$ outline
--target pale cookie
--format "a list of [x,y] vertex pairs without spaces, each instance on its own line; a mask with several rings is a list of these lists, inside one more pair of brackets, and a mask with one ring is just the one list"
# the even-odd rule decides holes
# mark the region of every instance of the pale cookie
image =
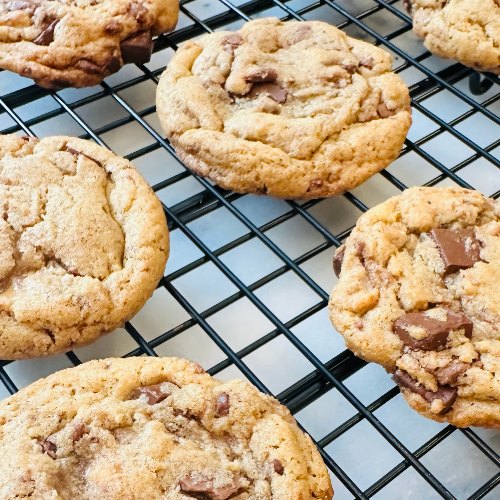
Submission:
[[163,273],[168,253],[168,233],[163,210],[159,201],[142,177],[128,161],[89,141],[67,137],[53,137],[40,140],[8,135],[0,138],[0,359],[16,359],[53,354],[86,344],[121,325],[135,314],[152,294]]
[[148,63],[153,47],[152,36],[172,30],[176,26],[178,11],[178,0],[12,0],[0,2],[0,67],[33,79],[38,85],[48,88],[79,87],[96,85],[109,75],[119,70],[124,63]]
[[391,71],[391,56],[380,48],[349,37],[335,27],[322,22],[284,22],[270,18],[247,22],[239,32],[217,32],[183,44],[173,57],[159,83],[157,95],[158,114],[167,136],[186,165],[199,175],[206,176],[224,188],[239,192],[252,192],[286,198],[319,198],[343,192],[356,186],[392,162],[398,155],[411,122],[409,93],[403,81]]
[[441,57],[455,59],[465,65],[479,70],[500,74],[500,0],[404,0],[407,8],[413,18],[413,30],[420,37],[424,39],[424,44],[429,51]]
[[246,382],[235,380],[223,383],[212,378],[198,364],[175,358],[130,358],[93,361],[54,374],[33,384],[0,403],[0,497],[5,500],[27,498],[34,500],[58,499],[155,500],[187,500],[194,498],[209,500],[314,500],[330,500],[333,495],[328,472],[309,436],[301,431],[288,410],[272,397],[262,394]]
[[341,269],[338,284],[332,293],[329,305],[331,321],[344,337],[348,348],[361,358],[379,363],[392,373],[410,405],[425,416],[461,427],[475,425],[500,428],[500,201],[486,198],[477,192],[458,188],[422,188],[410,189],[373,208],[361,216],[346,243],[337,251],[334,266]]

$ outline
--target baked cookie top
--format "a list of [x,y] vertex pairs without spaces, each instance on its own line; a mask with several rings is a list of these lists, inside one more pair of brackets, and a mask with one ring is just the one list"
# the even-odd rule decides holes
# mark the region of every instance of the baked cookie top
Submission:
[[89,141],[67,137],[53,137],[40,140],[9,135],[0,138],[0,360],[46,355],[70,349],[94,340],[99,335],[115,328],[135,314],[153,292],[163,273],[168,253],[168,233],[161,204],[142,177],[128,161]]
[[413,29],[417,35],[424,39],[425,46],[433,53],[442,57],[455,59],[465,65],[481,71],[486,71],[500,74],[500,0],[405,0],[408,10],[413,18]]
[[288,410],[274,399],[259,392],[253,386],[241,381],[219,382],[208,375],[198,364],[175,358],[130,358],[94,361],[56,373],[33,384],[0,403],[0,449],[2,456],[0,467],[0,495],[2,499],[24,498],[135,499],[176,499],[201,498],[210,500],[243,499],[267,500],[332,499],[332,491],[327,470],[310,438],[300,431]]
[[337,262],[342,259],[340,277],[329,303],[331,320],[352,351],[364,359],[377,362],[395,374],[395,379],[412,405],[427,416],[461,426],[475,425],[500,426],[500,260],[500,202],[483,197],[480,193],[458,188],[423,188],[410,189],[373,208],[361,216],[346,243],[337,253]]
[[391,56],[383,50],[370,44],[351,38],[333,26],[322,22],[284,22],[269,18],[247,22],[239,32],[216,32],[181,45],[160,80],[157,95],[158,114],[167,136],[184,162],[197,173],[208,177],[221,186],[239,192],[253,192],[287,198],[317,198],[343,192],[357,185],[386,166],[397,157],[411,122],[408,89],[400,78],[391,71]]
[[126,63],[144,63],[149,61],[153,45],[151,36],[172,30],[176,26],[178,11],[178,0],[12,0],[0,2],[0,67],[34,79],[37,84],[47,88],[80,87],[95,85]]

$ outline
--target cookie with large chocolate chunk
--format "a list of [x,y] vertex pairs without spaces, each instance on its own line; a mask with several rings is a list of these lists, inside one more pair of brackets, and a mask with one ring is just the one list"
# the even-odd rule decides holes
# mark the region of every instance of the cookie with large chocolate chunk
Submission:
[[45,499],[51,498],[124,500],[186,500],[193,498],[208,500],[246,499],[271,500],[311,499],[331,500],[333,493],[327,469],[311,439],[299,429],[290,412],[275,399],[261,393],[248,383],[241,381],[218,382],[190,361],[173,358],[137,358],[94,361],[56,373],[27,387],[0,403],[0,454],[0,499],[22,498]]
[[61,0],[44,1],[40,0],[9,0],[0,3],[0,67],[33,79],[37,84],[46,88],[81,87],[95,85],[127,63],[143,64],[149,61],[153,47],[152,36],[172,30],[176,26],[178,11],[178,0],[79,0],[70,2]]
[[163,273],[168,253],[168,232],[162,206],[143,178],[128,161],[91,142],[69,137],[31,138],[8,135],[0,138],[0,359],[17,359],[47,355],[72,349],[88,343],[121,325],[135,314],[152,294]]
[[480,70],[500,74],[500,0],[405,0],[405,5],[413,20],[413,31],[424,40],[424,44],[430,52],[445,58],[455,59],[467,66]]
[[459,426],[500,427],[500,201],[486,198],[477,192],[456,188],[411,188],[364,213],[343,246],[336,253],[334,268],[339,274],[338,283],[331,296],[329,306],[331,321],[345,339],[347,347],[360,357],[380,364],[390,371],[410,405],[425,416]]
[[243,193],[266,194],[283,198],[319,198],[341,193],[356,186],[385,167],[398,156],[411,122],[409,92],[402,79],[392,72],[391,55],[378,47],[349,37],[335,27],[322,22],[283,22],[271,18],[247,22],[238,32],[216,32],[181,45],[160,80],[157,95],[158,114],[167,137],[184,163],[196,173],[209,178],[223,188]]

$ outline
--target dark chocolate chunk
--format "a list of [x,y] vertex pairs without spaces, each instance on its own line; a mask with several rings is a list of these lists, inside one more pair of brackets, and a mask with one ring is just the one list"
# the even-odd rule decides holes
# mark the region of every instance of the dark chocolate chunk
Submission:
[[368,58],[363,59],[360,61],[359,62],[359,66],[365,67],[369,69],[372,69],[374,65],[374,60],[372,57],[368,57]]
[[46,440],[40,442],[40,444],[42,448],[42,453],[46,454],[53,459],[56,459],[56,455],[57,447],[54,443],[46,439]]
[[80,440],[84,435],[89,433],[90,431],[88,427],[84,424],[80,422],[75,425],[75,426],[71,436],[73,444],[74,444]]
[[120,33],[121,29],[121,24],[117,21],[113,19],[114,20],[109,21],[105,27],[104,28],[104,32],[109,35],[114,35]]
[[89,74],[102,74],[104,68],[101,66],[87,59],[82,59],[78,61],[77,61],[75,65],[78,68]]
[[310,182],[309,186],[307,191],[309,192],[314,191],[320,189],[323,185],[323,180],[319,179],[315,179]]
[[145,32],[138,33],[122,41],[120,45],[123,62],[128,63],[143,64],[149,62],[153,48],[152,36],[150,31],[143,31]]
[[229,395],[226,393],[222,393],[217,396],[216,403],[216,414],[219,416],[227,416],[229,413]]
[[167,398],[171,394],[161,389],[161,384],[154,384],[156,385],[144,386],[140,387],[133,390],[131,394],[131,399],[137,399],[142,396],[146,396],[147,401],[149,405],[153,405],[158,403],[162,401]]
[[345,248],[346,250],[345,244],[343,244],[337,249],[334,255],[333,262],[333,268],[336,276],[339,277],[341,272],[342,263],[344,258],[345,252]]
[[412,8],[413,0],[403,0],[403,4],[405,8],[410,15],[412,14]]
[[309,25],[300,23],[295,32],[293,33],[288,41],[290,45],[296,44],[305,39],[308,38],[309,35],[311,31],[311,27]]
[[[396,320],[393,326],[393,331],[400,337],[404,344],[413,349],[426,350],[437,350],[445,345],[451,330],[464,329],[465,334],[469,339],[472,335],[472,331],[473,327],[472,323],[463,313],[450,310],[446,310],[446,320],[443,321],[427,316],[424,311],[419,312],[407,313]],[[418,327],[424,329],[427,335],[424,339],[415,339],[408,331],[413,327]]]
[[382,102],[378,104],[377,109],[378,115],[382,118],[387,118],[394,115],[396,113],[393,111],[388,109],[385,103],[383,102]]
[[413,392],[418,394],[424,398],[427,402],[431,403],[435,400],[438,399],[442,401],[444,406],[440,413],[440,414],[444,414],[450,409],[457,397],[457,388],[446,385],[438,386],[438,390],[435,392],[427,390],[423,385],[421,385],[406,372],[402,370],[397,369],[393,376],[393,380],[401,387],[407,388]]
[[224,38],[223,40],[223,44],[229,45],[231,46],[233,50],[240,45],[243,41],[242,37],[238,34],[236,33],[232,33]]
[[79,157],[77,156],[81,155],[92,161],[100,166],[102,166],[102,165],[99,161],[80,151],[74,149],[65,144],[61,150],[69,153],[73,155]]
[[350,63],[346,63],[344,64],[340,64],[340,66],[348,72],[350,73],[354,73],[356,70],[358,66],[355,64]]
[[286,90],[278,85],[271,83],[257,83],[252,86],[250,92],[246,95],[250,98],[255,98],[261,94],[267,94],[270,98],[279,103],[283,103],[286,102],[288,94]]
[[43,46],[48,46],[53,42],[54,38],[54,31],[56,26],[59,22],[59,19],[54,19],[33,41],[33,43]]
[[262,83],[266,82],[271,83],[275,82],[278,76],[276,70],[272,68],[258,68],[260,69],[254,70],[245,76],[245,81],[253,83]]
[[455,384],[460,376],[469,368],[469,364],[457,361],[458,362],[453,362],[446,366],[442,368],[437,369],[435,373],[437,379],[440,384],[445,385]]
[[112,55],[109,59],[106,66],[105,70],[110,74],[112,74],[116,72],[120,69],[122,65],[119,57],[115,55]]
[[277,459],[273,459],[272,462],[274,470],[277,474],[282,475],[283,475],[284,471],[284,468],[280,460]]
[[33,2],[29,0],[14,0],[9,2],[8,2],[6,6],[9,11],[24,10],[30,11],[32,14],[36,9],[36,4]]
[[458,271],[461,269],[466,269],[472,267],[476,262],[480,261],[480,246],[479,241],[475,238],[474,231],[470,229],[450,230],[452,229],[435,228],[429,234],[436,245],[444,265],[444,276]]
[[241,476],[237,475],[233,478],[231,484],[215,487],[213,479],[205,479],[197,475],[194,478],[192,475],[188,475],[179,480],[179,485],[182,492],[187,494],[192,497],[211,500],[227,500],[244,488]]

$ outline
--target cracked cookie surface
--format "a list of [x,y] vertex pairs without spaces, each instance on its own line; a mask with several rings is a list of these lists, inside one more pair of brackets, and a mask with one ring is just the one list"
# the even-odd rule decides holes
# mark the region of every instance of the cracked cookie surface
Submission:
[[129,162],[88,141],[67,137],[53,137],[40,140],[9,135],[0,138],[0,359],[15,359],[53,354],[86,344],[117,327],[134,315],[151,295],[163,273],[168,253],[168,233],[161,204],[142,177]]
[[149,61],[153,45],[152,36],[172,30],[176,26],[178,11],[178,0],[12,0],[0,2],[0,67],[33,79],[38,85],[48,88],[79,87],[95,85],[127,63],[144,63]]
[[349,37],[333,26],[320,22],[283,22],[271,18],[247,22],[239,32],[216,32],[181,45],[161,77],[157,94],[158,113],[167,137],[184,163],[199,175],[206,176],[224,188],[239,192],[250,192],[286,198],[319,198],[343,192],[354,187],[385,167],[397,157],[411,122],[409,93],[405,83],[391,71],[391,56],[380,48]]
[[441,57],[455,59],[465,65],[479,70],[500,74],[500,0],[405,0],[406,6],[413,19],[413,30],[419,37],[423,38],[426,48],[431,52]]
[[154,499],[187,500],[194,497],[211,500],[242,499],[267,500],[287,500],[332,499],[332,491],[327,470],[310,438],[300,431],[288,410],[274,399],[259,392],[247,383],[241,381],[219,382],[208,375],[198,364],[175,358],[130,358],[94,361],[57,373],[35,383],[0,403],[0,449],[3,458],[0,467],[0,496],[4,499],[22,498],[43,499]]
[[483,197],[480,193],[458,188],[424,188],[411,189],[373,208],[361,216],[345,244],[336,253],[336,267],[340,272],[339,281],[330,298],[330,317],[335,327],[344,337],[348,348],[361,358],[379,363],[392,373],[404,396],[412,407],[428,417],[460,426],[477,425],[491,427],[500,427],[500,260],[500,202]]

